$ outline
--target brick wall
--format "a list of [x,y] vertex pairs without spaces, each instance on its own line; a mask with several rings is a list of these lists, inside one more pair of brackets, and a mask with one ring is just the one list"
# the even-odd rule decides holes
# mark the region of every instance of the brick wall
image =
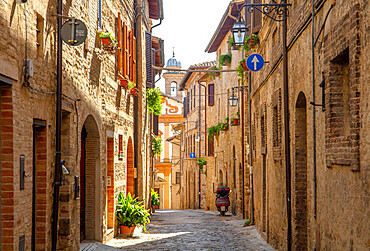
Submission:
[[[360,109],[361,93],[359,87],[360,73],[359,59],[361,52],[361,48],[359,24],[361,18],[361,14],[359,5],[355,5],[351,9],[338,23],[325,38],[325,63],[330,65],[326,75],[328,80],[325,90],[326,94],[326,106],[328,110],[326,114],[326,134],[327,162],[327,167],[333,167],[333,165],[349,166],[352,171],[359,171],[359,163],[360,159],[359,149]],[[338,37],[342,37],[339,41]]]
[[0,212],[2,226],[1,227],[2,233],[0,238],[1,240],[1,250],[14,250],[17,239],[14,232],[15,228],[14,202],[14,192],[15,186],[13,185],[15,177],[19,177],[15,172],[13,150],[14,145],[13,142],[13,106],[12,87],[4,88],[6,87],[0,88],[1,94],[0,103],[1,119],[1,147],[0,145],[1,153],[1,197],[1,214]]

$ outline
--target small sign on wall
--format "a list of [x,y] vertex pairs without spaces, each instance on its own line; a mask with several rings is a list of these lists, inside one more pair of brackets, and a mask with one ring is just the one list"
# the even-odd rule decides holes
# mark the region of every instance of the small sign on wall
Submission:
[[111,176],[107,176],[107,186],[111,186]]
[[195,158],[195,153],[190,153],[190,158]]

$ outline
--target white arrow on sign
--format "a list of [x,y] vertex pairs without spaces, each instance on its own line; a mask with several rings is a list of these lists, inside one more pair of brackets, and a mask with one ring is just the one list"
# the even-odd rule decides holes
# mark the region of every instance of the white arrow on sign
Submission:
[[259,63],[259,59],[258,61],[257,56],[254,56],[253,60],[250,62],[254,63],[254,70],[257,70],[257,63]]

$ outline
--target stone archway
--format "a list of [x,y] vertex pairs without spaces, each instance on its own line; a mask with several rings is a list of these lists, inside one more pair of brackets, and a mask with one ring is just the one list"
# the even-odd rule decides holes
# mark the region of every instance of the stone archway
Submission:
[[295,116],[295,154],[294,187],[294,209],[293,214],[294,223],[293,236],[293,244],[296,250],[307,250],[307,202],[307,115],[306,98],[303,92],[300,92],[297,98]]
[[100,226],[99,222],[100,208],[100,166],[100,139],[99,130],[96,121],[92,115],[89,115],[86,119],[81,132],[81,148],[80,171],[80,241],[87,240],[100,240]]
[[126,195],[130,192],[131,195],[134,195],[134,155],[132,139],[130,136],[127,143],[127,170],[126,168],[127,178]]

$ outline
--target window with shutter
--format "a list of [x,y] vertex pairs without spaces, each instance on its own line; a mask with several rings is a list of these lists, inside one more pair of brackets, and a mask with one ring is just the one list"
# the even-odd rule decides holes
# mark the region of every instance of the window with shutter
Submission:
[[118,12],[117,25],[117,38],[118,48],[117,59],[118,71],[122,76],[123,74],[122,57],[122,24],[121,19],[120,12]]
[[132,80],[136,85],[136,70],[137,60],[136,43],[136,39],[137,38],[133,37],[133,52],[132,69],[132,73],[133,71],[132,75],[133,77],[132,76]]
[[146,81],[147,83],[147,87],[152,87],[153,82],[152,69],[152,35],[151,33],[146,31],[145,33],[146,51],[146,73],[147,77]]
[[208,139],[208,156],[214,156],[214,141],[212,137],[212,140]]
[[153,133],[158,136],[158,132],[159,130],[158,128],[159,122],[158,118],[160,118],[156,115],[154,115],[153,118]]
[[193,86],[194,90],[194,94],[193,98],[194,110],[196,107],[196,89],[195,85]]
[[125,66],[125,77],[129,79],[130,79],[129,72],[130,74],[130,65],[129,56],[130,46],[129,31],[127,26],[125,24],[125,48],[124,52]]
[[214,84],[209,84],[208,87],[208,104],[209,106],[213,106],[214,104]]
[[121,49],[122,53],[121,52],[122,66],[122,75],[127,78],[127,64],[126,60],[127,42],[127,33],[126,35],[127,28],[124,22],[123,21],[121,32],[122,30],[122,36],[121,34],[122,40],[122,45]]

